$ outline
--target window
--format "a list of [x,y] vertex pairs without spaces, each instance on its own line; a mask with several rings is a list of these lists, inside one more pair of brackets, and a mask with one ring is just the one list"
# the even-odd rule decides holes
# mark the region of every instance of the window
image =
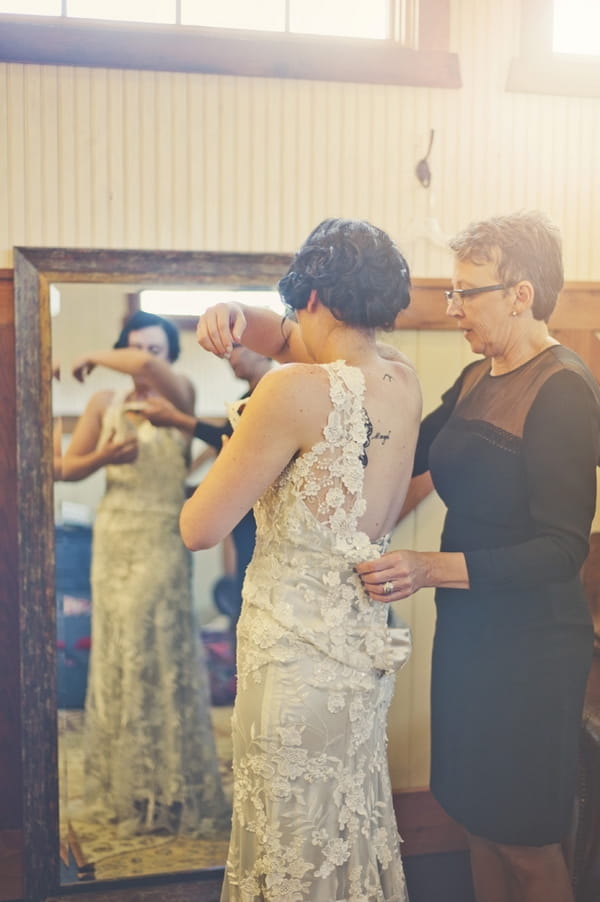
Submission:
[[583,97],[600,97],[600,8],[596,0],[521,0],[521,46],[520,55],[511,61],[506,90],[559,95],[575,95]]
[[[388,0],[374,0],[374,2],[349,4],[346,0],[262,0],[257,4],[249,3],[245,0],[222,0],[218,4],[211,0],[181,0],[181,23],[195,26],[229,27],[280,32],[288,31],[292,33],[382,39],[388,37],[388,23],[389,19]],[[392,9],[396,10],[396,3],[392,1]]]
[[583,54],[588,55],[600,55],[600,6],[596,0],[554,0],[553,31],[552,50],[556,53]]
[[414,21],[414,0],[376,0],[348,5],[347,0],[262,0],[257,4],[251,4],[244,0],[220,0],[219,4],[211,0],[153,0],[152,4],[144,0],[0,0],[0,14],[37,15],[158,24],[241,29],[247,30],[381,39],[402,36],[401,44],[413,46],[406,38],[414,36],[407,23]]
[[216,73],[238,75],[433,86],[454,88],[461,86],[457,55],[449,52],[449,0],[295,0],[263,0],[258,4],[237,0],[101,0],[0,0],[0,60],[48,64]]
[[[64,9],[59,11],[59,15],[64,14],[71,18],[79,18],[156,23],[175,23],[175,8],[174,0],[152,0],[152,2],[140,2],[140,0],[95,0],[64,0],[63,5]],[[30,0],[23,0],[23,4],[28,3]],[[3,1],[0,0],[0,9]]]
[[7,14],[31,15],[46,16],[53,16],[60,15],[60,0],[3,0],[0,4],[0,13]]

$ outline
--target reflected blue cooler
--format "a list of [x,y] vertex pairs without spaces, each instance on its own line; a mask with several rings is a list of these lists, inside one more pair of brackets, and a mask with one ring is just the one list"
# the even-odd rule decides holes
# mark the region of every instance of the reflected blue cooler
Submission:
[[90,575],[92,531],[90,526],[61,524],[55,527],[56,585],[57,615],[57,679],[58,707],[63,709],[84,708],[91,638],[91,598]]

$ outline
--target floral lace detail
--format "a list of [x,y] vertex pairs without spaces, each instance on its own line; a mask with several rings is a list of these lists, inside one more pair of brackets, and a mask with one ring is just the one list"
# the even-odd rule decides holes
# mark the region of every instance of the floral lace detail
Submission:
[[373,544],[357,525],[365,510],[363,462],[368,436],[368,419],[364,414],[364,381],[361,371],[340,361],[325,367],[329,377],[331,409],[321,442],[291,463],[256,505],[257,535],[255,555],[247,571],[242,614],[238,623],[238,692],[233,719],[235,789],[232,836],[222,900],[246,902],[405,902],[406,896],[386,756],[386,718],[394,686],[394,672],[410,655],[409,630],[387,628],[387,607],[370,601],[353,569],[358,561],[376,557],[387,547],[387,536]]
[[103,422],[104,434],[135,428],[140,449],[135,464],[107,467],[107,489],[98,510],[95,523],[92,568],[92,648],[85,715],[85,816],[117,824],[121,835],[161,831],[211,837],[228,829],[230,811],[222,788],[211,721],[208,676],[192,613],[190,557],[179,535],[178,516],[183,501],[187,446],[178,430],[160,428],[124,415],[121,396],[107,410]]

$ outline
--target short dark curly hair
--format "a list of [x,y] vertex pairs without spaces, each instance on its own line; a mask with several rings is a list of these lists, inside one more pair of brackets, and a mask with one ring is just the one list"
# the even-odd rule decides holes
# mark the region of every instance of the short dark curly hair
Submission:
[[113,346],[115,349],[128,347],[129,341],[129,334],[134,331],[154,326],[160,326],[165,333],[168,341],[168,358],[171,363],[178,359],[180,352],[180,342],[178,329],[172,322],[165,318],[142,310],[138,310],[127,320],[121,331],[117,340]]
[[279,292],[286,307],[296,310],[306,308],[312,290],[316,290],[319,299],[339,321],[358,328],[392,330],[398,313],[407,307],[410,301],[410,274],[407,262],[387,233],[365,221],[331,218],[321,222],[310,234],[296,254],[287,273],[279,282]]

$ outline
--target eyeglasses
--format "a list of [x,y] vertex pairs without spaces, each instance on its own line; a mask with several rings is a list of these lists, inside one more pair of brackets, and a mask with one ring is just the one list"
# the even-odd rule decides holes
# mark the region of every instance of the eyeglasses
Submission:
[[501,284],[492,285],[467,289],[455,289],[445,290],[444,293],[447,304],[454,302],[462,303],[464,299],[484,293],[500,290],[505,290],[508,286]]

